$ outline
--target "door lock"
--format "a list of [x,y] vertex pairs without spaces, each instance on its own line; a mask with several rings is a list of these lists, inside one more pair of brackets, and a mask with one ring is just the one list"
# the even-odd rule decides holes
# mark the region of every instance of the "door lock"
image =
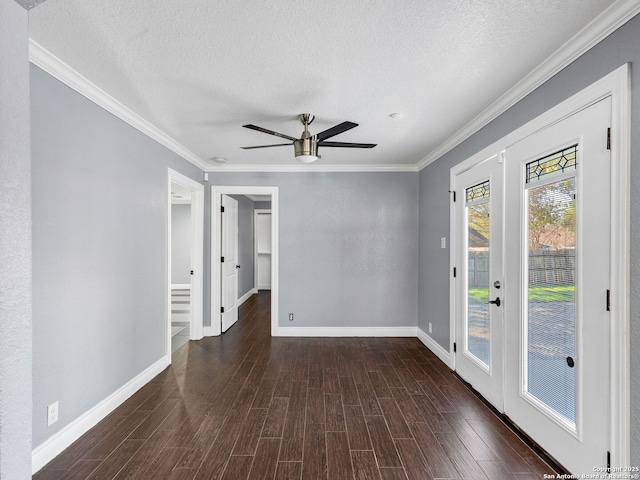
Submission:
[[501,299],[498,297],[497,296],[495,300],[491,300],[486,303],[488,304],[495,304],[498,308],[501,304]]

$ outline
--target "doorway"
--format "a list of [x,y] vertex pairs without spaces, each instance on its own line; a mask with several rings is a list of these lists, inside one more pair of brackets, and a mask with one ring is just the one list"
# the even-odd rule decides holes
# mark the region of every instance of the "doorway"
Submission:
[[254,285],[257,290],[271,290],[271,279],[272,247],[271,240],[272,234],[271,209],[261,208],[254,209]]
[[[452,168],[451,188],[456,198],[451,209],[452,241],[452,366],[467,382],[572,474],[589,473],[615,465],[629,465],[628,411],[619,409],[629,398],[628,384],[619,371],[628,371],[629,360],[623,337],[629,319],[624,294],[627,288],[624,247],[628,236],[627,217],[628,194],[624,181],[628,160],[623,147],[628,140],[621,132],[617,151],[611,147],[610,131],[617,128],[625,132],[623,111],[626,69],[621,69],[457,167]],[[613,285],[622,290],[614,300]]]
[[204,186],[197,182],[171,169],[168,169],[168,178],[167,245],[167,299],[167,353],[170,359],[171,354],[190,340],[196,340],[203,337],[202,315],[203,309],[203,277]]
[[192,318],[191,317],[191,283],[193,232],[191,224],[192,192],[178,184],[172,182],[171,187],[171,311],[171,351],[174,352],[190,340]]
[[[225,278],[231,278],[229,274],[231,267],[224,254],[226,248],[223,233],[224,229],[223,225],[225,213],[222,212],[223,202],[229,201],[224,198],[242,196],[258,199],[254,203],[270,202],[271,216],[271,229],[269,241],[271,248],[270,256],[271,260],[270,278],[271,292],[270,300],[271,304],[271,336],[278,336],[279,263],[278,265],[279,241],[279,210],[278,187],[248,186],[212,186],[212,217],[211,236],[212,240],[211,287],[211,325],[206,334],[213,335],[219,335],[229,327],[228,314],[229,308],[233,309],[246,298],[237,299],[235,306],[232,298],[226,298],[226,294],[229,290],[228,286],[224,286]],[[237,263],[232,267],[241,266],[235,270],[242,270],[242,263]],[[227,244],[232,241],[228,239]]]

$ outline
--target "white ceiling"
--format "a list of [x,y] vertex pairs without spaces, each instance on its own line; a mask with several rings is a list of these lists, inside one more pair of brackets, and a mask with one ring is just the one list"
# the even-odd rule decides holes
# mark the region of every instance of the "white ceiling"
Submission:
[[[184,0],[142,1],[120,0],[49,0],[30,11],[30,31],[32,40],[193,154],[211,170],[299,166],[291,146],[256,150],[241,150],[241,146],[281,143],[285,140],[241,127],[248,122],[298,138],[303,129],[296,116],[307,111],[317,116],[310,129],[314,134],[348,119],[361,126],[331,139],[335,141],[378,143],[372,150],[325,148],[315,165],[366,168],[413,168],[452,140],[459,132],[604,11],[614,0],[333,0],[260,2],[231,0],[202,1]],[[225,165],[212,162],[211,157],[226,157]],[[396,111],[403,113],[401,120],[389,118]]]

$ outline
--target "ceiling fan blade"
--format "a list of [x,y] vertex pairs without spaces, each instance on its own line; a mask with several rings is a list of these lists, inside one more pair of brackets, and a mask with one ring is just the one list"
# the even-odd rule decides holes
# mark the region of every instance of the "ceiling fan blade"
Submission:
[[317,134],[316,136],[318,141],[322,141],[337,135],[358,126],[358,124],[346,121],[342,123]]
[[378,144],[360,143],[334,142],[327,142],[323,141],[318,143],[318,147],[334,147],[357,148],[373,148]]
[[254,149],[265,148],[283,146],[289,146],[292,144],[290,143],[284,143],[280,144],[263,145],[255,146],[241,147],[239,148],[246,149]]
[[246,124],[248,125],[243,125],[244,128],[247,128],[265,133],[294,141],[297,140],[296,138],[280,133],[270,130],[257,126],[250,124]]

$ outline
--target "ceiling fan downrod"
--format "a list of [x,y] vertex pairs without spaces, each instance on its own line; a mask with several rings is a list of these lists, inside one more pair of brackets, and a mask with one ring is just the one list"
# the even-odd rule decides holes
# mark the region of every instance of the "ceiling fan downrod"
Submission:
[[296,159],[304,163],[312,163],[321,157],[317,154],[317,139],[313,136],[312,136],[308,130],[308,125],[312,123],[315,117],[313,114],[306,113],[298,115],[298,119],[304,126],[304,131],[300,139],[294,141],[294,150]]

